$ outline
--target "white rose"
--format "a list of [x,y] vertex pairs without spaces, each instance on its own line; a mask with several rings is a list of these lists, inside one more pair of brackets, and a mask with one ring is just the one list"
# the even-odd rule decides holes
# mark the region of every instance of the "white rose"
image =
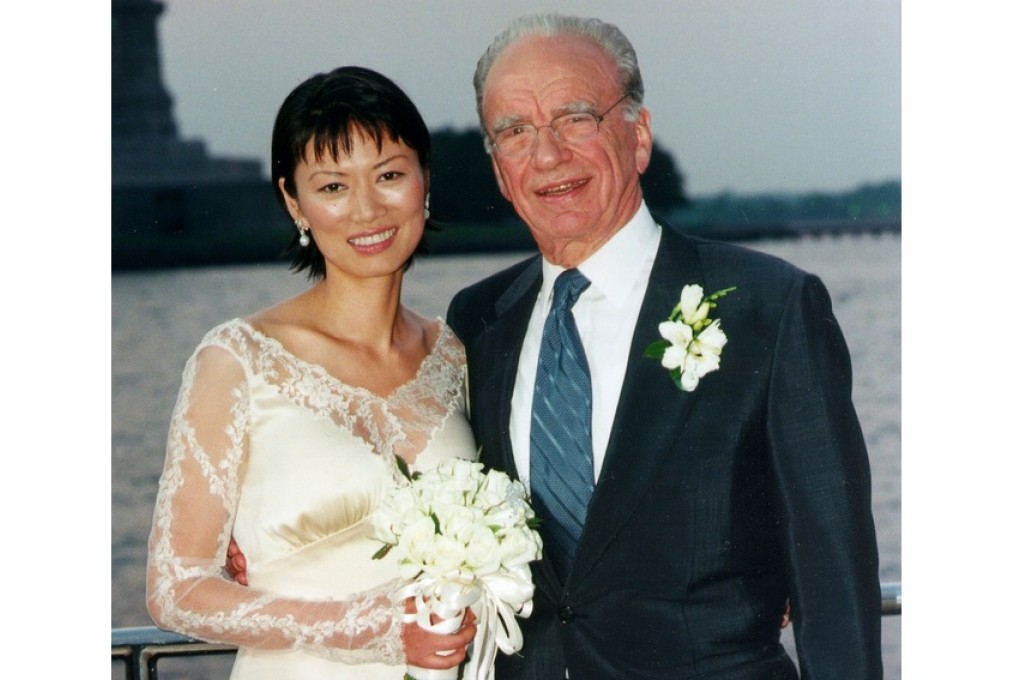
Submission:
[[465,544],[473,533],[474,528],[483,522],[482,514],[477,509],[458,505],[445,505],[435,510],[439,523],[441,532],[445,535]]
[[466,550],[464,545],[455,539],[441,535],[436,535],[425,562],[425,571],[437,576],[442,576],[458,570],[463,566],[466,556]]
[[421,491],[420,506],[430,512],[434,512],[445,507],[464,504],[464,493],[454,481],[448,479],[440,483],[430,483],[422,485]]
[[531,536],[533,532],[527,529],[517,529],[506,532],[500,539],[499,548],[499,560],[502,565],[509,568],[530,562],[538,558],[540,553],[540,546],[537,540]]
[[376,537],[388,543],[394,543],[406,524],[409,518],[414,518],[419,514],[416,509],[417,503],[415,495],[408,486],[403,488],[395,489],[378,505],[373,521]]
[[487,527],[476,525],[466,543],[466,549],[465,562],[472,572],[480,576],[497,572],[501,563],[499,550],[500,546],[494,533]]
[[509,476],[504,473],[494,470],[490,470],[486,476],[479,492],[479,498],[484,506],[494,506],[499,504],[506,500],[509,496],[512,486]]
[[416,561],[424,561],[432,550],[436,537],[434,522],[431,517],[418,513],[417,517],[409,522],[401,535],[399,547],[412,559]]
[[475,491],[481,478],[482,464],[458,458],[444,460],[437,469],[442,476],[448,481],[452,480],[457,488],[466,491]]

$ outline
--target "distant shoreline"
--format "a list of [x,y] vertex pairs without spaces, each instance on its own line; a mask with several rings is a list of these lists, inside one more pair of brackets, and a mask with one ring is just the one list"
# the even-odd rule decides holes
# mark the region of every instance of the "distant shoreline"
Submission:
[[[113,272],[145,271],[162,269],[275,263],[288,263],[292,257],[286,250],[288,234],[281,227],[254,231],[246,238],[219,239],[213,234],[189,234],[134,236],[114,243],[112,265]],[[900,220],[850,220],[823,219],[819,220],[794,220],[772,223],[750,224],[715,222],[703,224],[678,224],[686,233],[716,240],[746,242],[814,237],[868,234],[901,233]],[[528,253],[536,251],[534,244],[523,223],[443,224],[438,231],[426,233],[429,254],[434,256],[484,254]]]

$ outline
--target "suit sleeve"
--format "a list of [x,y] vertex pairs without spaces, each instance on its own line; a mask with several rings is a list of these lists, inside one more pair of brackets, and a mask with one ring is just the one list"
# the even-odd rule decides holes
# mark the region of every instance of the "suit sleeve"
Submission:
[[464,295],[461,291],[453,297],[448,307],[446,318],[447,323],[462,342],[467,346],[466,330],[464,327],[464,319],[461,311],[463,306],[462,301]]
[[806,275],[791,291],[780,325],[769,388],[768,427],[770,446],[783,512],[795,636],[801,674],[806,680],[837,679],[841,680],[881,678],[881,604],[876,539],[871,507],[870,471],[866,447],[852,402],[850,357],[841,331],[834,317],[828,293],[819,278]]

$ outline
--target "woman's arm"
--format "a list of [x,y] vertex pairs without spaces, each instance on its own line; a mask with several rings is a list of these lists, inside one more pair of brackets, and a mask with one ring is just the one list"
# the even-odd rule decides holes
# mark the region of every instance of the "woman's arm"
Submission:
[[161,476],[149,546],[147,599],[150,615],[159,626],[209,641],[262,649],[298,649],[351,662],[377,661],[403,663],[402,621],[383,588],[340,601],[315,601],[282,597],[234,583],[223,572],[248,450],[249,419],[247,381],[243,367],[232,353],[219,346],[204,346],[188,361],[171,424],[164,469]]

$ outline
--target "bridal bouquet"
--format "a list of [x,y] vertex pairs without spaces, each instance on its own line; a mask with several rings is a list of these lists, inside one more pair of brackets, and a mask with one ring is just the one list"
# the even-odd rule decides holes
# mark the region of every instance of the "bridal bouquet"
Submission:
[[[395,603],[414,597],[417,611],[407,617],[424,629],[446,634],[459,628],[467,606],[476,613],[478,630],[473,653],[465,669],[464,680],[488,678],[492,673],[497,648],[507,654],[519,651],[524,641],[514,616],[529,617],[534,591],[529,563],[540,558],[542,547],[535,517],[522,484],[496,469],[483,472],[483,464],[460,459],[445,460],[432,470],[411,474],[398,456],[397,463],[407,481],[382,501],[374,522],[375,537],[385,544],[373,557],[377,560],[394,550],[402,577],[409,583],[394,596]],[[458,668],[441,671],[408,667],[408,674],[418,680],[439,680],[458,677]],[[440,622],[431,624],[433,614]]]

